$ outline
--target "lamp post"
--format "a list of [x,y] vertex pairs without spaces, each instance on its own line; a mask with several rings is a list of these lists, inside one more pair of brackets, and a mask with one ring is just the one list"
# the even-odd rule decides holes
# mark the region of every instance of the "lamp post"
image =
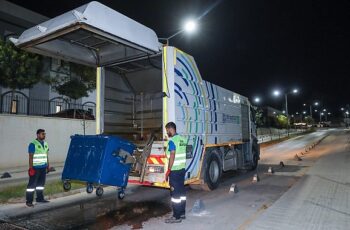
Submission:
[[182,29],[178,31],[172,35],[168,37],[164,38],[159,38],[159,40],[165,40],[166,42],[167,47],[169,44],[170,39],[171,39],[180,34],[184,32],[189,33],[189,34],[194,32],[197,28],[197,20],[189,19],[191,20],[186,21]]
[[[287,123],[288,135],[289,137],[289,131],[290,123],[288,109],[288,95],[291,94],[296,94],[298,93],[298,89],[293,89],[292,91],[284,93],[285,103],[285,110],[287,118]],[[274,90],[273,93],[273,95],[277,97],[281,94],[279,90]]]

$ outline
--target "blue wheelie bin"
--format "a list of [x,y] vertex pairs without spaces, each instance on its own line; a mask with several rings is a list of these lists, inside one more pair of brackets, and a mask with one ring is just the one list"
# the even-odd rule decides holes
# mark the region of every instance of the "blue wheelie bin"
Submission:
[[124,196],[124,190],[127,185],[130,169],[134,158],[132,157],[135,147],[132,143],[114,136],[100,135],[76,135],[72,136],[67,156],[62,174],[63,187],[66,192],[71,188],[70,180],[86,182],[87,185],[86,190],[89,194],[93,192],[94,187],[96,187],[96,196],[103,196],[103,189],[102,185],[114,186],[118,187],[118,196],[121,200]]

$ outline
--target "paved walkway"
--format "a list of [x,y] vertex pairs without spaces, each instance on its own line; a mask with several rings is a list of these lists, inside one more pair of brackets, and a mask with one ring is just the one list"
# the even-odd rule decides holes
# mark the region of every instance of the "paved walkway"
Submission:
[[300,181],[299,181],[286,193],[251,224],[247,229],[345,229],[350,229],[350,137],[349,132],[340,132],[334,139],[326,138],[323,144],[323,151],[328,152],[316,162]]

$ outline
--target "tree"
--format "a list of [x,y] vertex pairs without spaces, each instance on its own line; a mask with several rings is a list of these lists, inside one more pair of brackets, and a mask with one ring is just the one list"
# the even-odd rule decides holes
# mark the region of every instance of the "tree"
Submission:
[[70,63],[70,75],[66,77],[62,77],[58,76],[52,79],[51,83],[56,91],[60,94],[68,97],[71,99],[76,100],[80,98],[88,96],[88,92],[92,92],[96,87],[96,80],[95,69],[93,68],[73,63]]
[[287,128],[288,126],[288,120],[286,116],[281,114],[279,115],[277,115],[275,121],[278,128]]
[[41,56],[27,52],[23,50],[16,48],[11,42],[7,42],[0,39],[0,85],[4,87],[12,89],[12,97],[14,97],[14,93],[16,89],[24,89],[33,87],[37,83],[43,79],[43,77],[41,73],[43,65],[42,64]]

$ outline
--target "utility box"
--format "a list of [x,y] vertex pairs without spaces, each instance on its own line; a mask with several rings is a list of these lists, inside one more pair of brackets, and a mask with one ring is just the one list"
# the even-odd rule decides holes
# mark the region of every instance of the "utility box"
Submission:
[[113,136],[99,135],[88,135],[84,136],[80,135],[71,136],[71,141],[64,167],[62,175],[62,180],[66,182],[72,180],[82,181],[87,182],[88,185],[98,185],[96,186],[104,185],[115,186],[125,188],[127,184],[130,169],[133,162],[133,153],[135,146],[131,143],[122,139]]

